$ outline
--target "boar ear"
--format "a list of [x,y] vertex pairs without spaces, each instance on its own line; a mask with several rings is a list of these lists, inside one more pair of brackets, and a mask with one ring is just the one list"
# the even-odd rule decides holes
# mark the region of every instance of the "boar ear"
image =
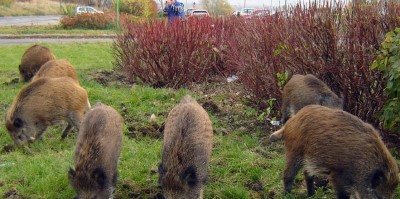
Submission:
[[68,177],[71,181],[74,177],[75,179],[76,174],[75,170],[74,170],[71,168],[70,168],[68,173]]
[[102,189],[106,187],[107,183],[107,178],[106,174],[102,168],[99,167],[97,168],[93,171],[91,176],[97,183]]
[[385,180],[385,176],[383,171],[381,170],[376,170],[372,177],[371,184],[372,188],[374,189],[381,184]]
[[13,123],[14,127],[19,128],[21,128],[23,125],[23,123],[21,119],[20,118],[16,118]]
[[196,171],[195,167],[191,166],[187,168],[182,175],[181,178],[182,181],[186,181],[190,187],[193,187],[197,185],[198,181],[196,173]]

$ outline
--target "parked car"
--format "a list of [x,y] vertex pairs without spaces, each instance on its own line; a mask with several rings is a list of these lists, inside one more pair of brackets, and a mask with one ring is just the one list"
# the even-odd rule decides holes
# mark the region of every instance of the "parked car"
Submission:
[[261,17],[266,16],[271,14],[270,10],[262,9],[258,9],[254,10],[250,15],[247,15],[243,16],[247,19],[249,19],[257,17]]
[[240,16],[244,16],[252,14],[256,9],[254,8],[242,8],[240,11]]
[[199,17],[210,16],[207,10],[200,10],[196,9],[192,11],[188,17]]
[[186,9],[185,15],[188,16],[190,16],[193,10],[197,10],[194,8],[190,8]]
[[87,13],[103,13],[103,11],[100,11],[94,8],[95,7],[87,6],[80,6],[76,7],[76,14]]

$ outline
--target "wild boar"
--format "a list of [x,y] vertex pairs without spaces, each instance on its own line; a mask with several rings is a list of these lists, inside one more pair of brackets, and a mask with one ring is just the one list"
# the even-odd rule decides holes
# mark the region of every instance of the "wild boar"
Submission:
[[[333,108],[343,109],[343,100],[334,93],[330,89],[326,84],[313,75],[309,74],[307,75],[295,75],[288,81],[283,90],[282,100],[281,115],[282,113],[281,123],[284,124],[289,118],[295,114],[301,109],[307,105],[316,104],[328,107]],[[282,135],[278,132],[271,135],[270,138],[271,141],[275,141],[281,139]]]
[[73,126],[79,129],[80,124],[85,113],[90,107],[87,92],[69,77],[62,77],[60,78],[40,78],[26,85],[18,94],[15,98],[6,116],[5,126],[14,142],[17,146],[23,144],[27,141],[33,141],[40,138],[48,127],[62,121],[67,121],[68,125],[62,134],[62,138],[65,138]]
[[75,168],[74,171],[71,167],[68,174],[69,181],[76,192],[79,199],[90,199],[95,198],[104,199],[113,198],[114,193],[117,180],[117,176],[118,172],[117,168],[121,151],[122,139],[122,126],[123,120],[119,113],[111,107],[100,103],[99,103],[86,113],[86,114],[81,125],[77,140],[74,160]]
[[203,187],[207,181],[208,171],[208,164],[210,160],[213,142],[213,131],[212,124],[206,111],[190,96],[185,96],[178,105],[173,108],[170,112],[165,123],[164,136],[164,141],[162,155],[162,160],[159,166],[159,184],[162,188],[164,192],[164,196],[168,199],[195,199],[202,198],[203,192]]
[[286,165],[283,178],[285,191],[290,193],[293,181],[298,171],[304,166],[304,174],[307,186],[308,193],[311,197],[314,193],[313,179],[315,175],[327,176],[336,191],[337,198],[378,199],[388,199],[392,197],[398,184],[398,167],[396,162],[382,141],[378,133],[373,127],[347,112],[318,105],[309,105],[300,110],[297,114],[290,118],[281,130],[285,144]]
[[54,60],[55,58],[54,54],[51,51],[48,47],[38,45],[34,45],[32,46],[26,50],[21,59],[21,62],[19,66],[19,70],[21,79],[21,81],[27,82],[31,80],[31,79],[40,68],[45,63],[50,60]]
[[49,77],[53,78],[62,77],[69,77],[76,81],[78,84],[79,82],[77,74],[77,73],[73,65],[68,61],[64,59],[59,59],[61,60],[51,60],[47,62],[41,67],[40,68],[34,76],[33,75],[32,81],[34,81],[39,78],[44,77]]

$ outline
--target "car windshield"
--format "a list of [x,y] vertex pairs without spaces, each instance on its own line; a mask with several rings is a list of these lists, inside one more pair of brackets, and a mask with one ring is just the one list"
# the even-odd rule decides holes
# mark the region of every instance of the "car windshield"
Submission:
[[193,12],[193,15],[207,15],[208,13],[204,11],[200,11],[202,12]]
[[95,12],[95,9],[88,7],[87,10],[89,12]]

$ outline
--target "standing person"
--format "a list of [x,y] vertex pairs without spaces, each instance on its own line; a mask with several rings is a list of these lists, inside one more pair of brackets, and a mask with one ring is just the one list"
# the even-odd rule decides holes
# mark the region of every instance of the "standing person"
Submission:
[[184,9],[184,4],[179,2],[175,0],[167,0],[165,5],[165,9],[167,12],[168,20],[171,21],[174,19],[183,19],[185,18]]

